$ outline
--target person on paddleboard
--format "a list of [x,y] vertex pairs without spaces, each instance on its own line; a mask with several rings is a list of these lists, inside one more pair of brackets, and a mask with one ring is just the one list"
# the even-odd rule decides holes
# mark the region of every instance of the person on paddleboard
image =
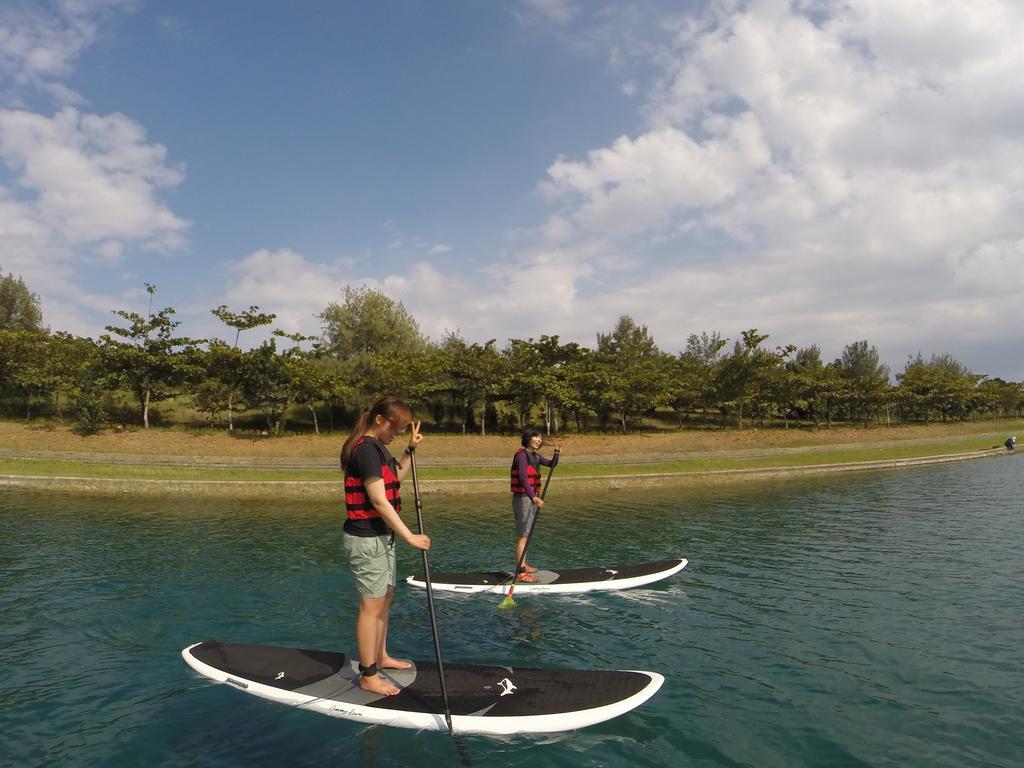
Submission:
[[[396,578],[395,534],[417,549],[427,551],[431,542],[427,535],[413,533],[401,519],[400,482],[411,466],[411,453],[422,440],[419,421],[413,421],[410,407],[399,398],[390,396],[382,399],[360,417],[341,450],[340,462],[345,476],[345,500],[347,515],[343,531],[343,547],[348,558],[359,596],[359,611],[356,626],[356,637],[361,675],[359,684],[365,690],[384,695],[396,695],[400,690],[378,675],[379,669],[409,669],[412,663],[391,657],[386,650],[389,610],[393,597]],[[399,462],[385,447],[411,426],[409,442]]]
[[[553,468],[557,465],[561,449],[555,445],[552,458],[548,459],[537,452],[543,444],[543,436],[538,429],[528,429],[522,434],[521,447],[514,454],[511,469],[511,486],[513,511],[517,535],[515,550],[517,564],[522,559],[526,547],[527,537],[531,528],[536,511],[544,506],[544,501],[540,496],[541,482],[540,465]],[[535,582],[536,578],[533,574],[537,569],[523,561],[516,579],[523,582]]]

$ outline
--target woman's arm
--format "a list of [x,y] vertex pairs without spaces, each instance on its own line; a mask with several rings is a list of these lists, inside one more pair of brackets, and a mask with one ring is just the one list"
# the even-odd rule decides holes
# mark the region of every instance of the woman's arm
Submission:
[[401,480],[405,477],[412,463],[411,453],[423,439],[420,429],[421,421],[413,421],[410,425],[411,432],[408,445],[406,449],[403,453],[399,461],[397,476]]
[[387,499],[383,480],[379,477],[365,478],[363,483],[368,497],[374,508],[389,527],[411,546],[423,550],[430,550],[430,538],[423,534],[414,534],[405,524]]
[[555,445],[552,457],[550,459],[538,454],[541,465],[553,468],[558,464],[560,453],[560,446]]

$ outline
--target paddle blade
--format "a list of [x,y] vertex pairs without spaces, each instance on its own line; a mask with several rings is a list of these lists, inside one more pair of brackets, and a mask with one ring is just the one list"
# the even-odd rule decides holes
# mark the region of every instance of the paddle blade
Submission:
[[508,609],[513,608],[517,605],[511,594],[509,594],[503,599],[499,605],[499,608],[504,609]]

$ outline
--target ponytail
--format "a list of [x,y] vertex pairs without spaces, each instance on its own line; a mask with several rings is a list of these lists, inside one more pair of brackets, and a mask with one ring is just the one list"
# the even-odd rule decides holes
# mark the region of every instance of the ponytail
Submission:
[[343,472],[353,450],[354,444],[366,431],[369,420],[369,411],[364,411],[358,419],[349,436],[343,444],[340,454],[340,465]]
[[401,399],[395,396],[385,396],[376,402],[369,410],[362,413],[342,447],[340,454],[340,465],[343,471],[346,467],[357,442],[375,422],[377,415],[386,418],[390,418],[397,412],[401,411],[407,415],[411,415],[411,408]]

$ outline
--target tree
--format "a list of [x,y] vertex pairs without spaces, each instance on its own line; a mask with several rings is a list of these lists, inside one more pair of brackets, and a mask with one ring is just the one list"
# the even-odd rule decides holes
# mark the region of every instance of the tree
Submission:
[[5,379],[24,394],[25,412],[25,421],[31,421],[33,399],[38,399],[55,391],[57,384],[56,376],[50,365],[48,350],[48,336],[41,331],[18,330],[0,331],[0,354],[5,362]]
[[622,315],[619,319],[614,329],[606,334],[598,333],[596,356],[602,380],[605,404],[618,412],[622,433],[627,432],[630,424],[641,414],[668,400],[669,369],[667,361],[656,345],[646,326],[640,326],[628,315]]
[[701,406],[704,424],[707,424],[707,414],[715,406],[717,374],[722,359],[721,351],[727,343],[718,332],[708,333],[703,331],[700,336],[692,334],[688,337],[686,348],[674,362],[674,374],[670,387],[670,403],[676,412],[681,426],[683,415],[697,405]]
[[736,409],[738,430],[743,428],[743,414],[748,404],[757,392],[758,380],[758,370],[761,365],[759,358],[759,345],[768,338],[767,334],[758,334],[756,328],[741,332],[742,341],[736,340],[732,353],[724,358],[719,369],[718,384],[719,393],[725,407],[731,405]]
[[64,332],[51,334],[29,331],[0,331],[0,384],[14,387],[25,395],[26,419],[31,419],[32,398],[52,397],[59,420],[64,421],[63,400],[70,401],[78,415],[80,430],[85,433],[96,432],[106,418],[102,403],[111,386],[108,375],[101,365],[97,345],[92,339],[77,337]]
[[831,427],[831,419],[827,404],[829,393],[829,378],[821,357],[820,349],[816,344],[809,347],[797,349],[793,358],[786,363],[786,367],[793,377],[793,389],[794,399],[792,404],[802,416],[812,418],[817,429],[821,413],[825,412]]
[[102,421],[102,408],[99,404],[109,390],[109,382],[103,373],[99,349],[94,339],[79,337],[60,331],[49,336],[47,344],[48,369],[53,381],[52,393],[59,420],[64,420],[62,401],[66,400],[73,405],[79,415],[79,425],[86,432],[90,431]]
[[[197,343],[190,339],[173,335],[180,322],[171,319],[176,310],[166,306],[154,315],[150,309],[145,316],[123,310],[114,310],[113,313],[128,322],[127,327],[105,326],[109,333],[101,336],[101,350],[106,370],[122,381],[134,392],[140,403],[144,428],[149,429],[150,404],[171,397],[179,386],[192,372],[189,359],[181,352]],[[156,290],[155,286],[146,283],[146,289],[150,296],[150,305]]]
[[593,357],[591,351],[574,342],[561,344],[558,336],[542,335],[537,343],[542,365],[550,373],[548,388],[544,394],[546,434],[551,434],[552,426],[559,432],[557,417],[559,409],[568,410],[575,415],[579,431],[581,416],[595,413],[588,403],[587,397],[589,380],[586,374],[592,369]]
[[40,331],[44,330],[39,298],[36,294],[30,291],[20,276],[16,278],[11,274],[4,274],[0,271],[0,330]]
[[880,363],[877,349],[873,346],[869,347],[866,340],[850,343],[845,347],[839,361],[843,377],[847,386],[847,401],[852,415],[858,413],[863,416],[863,423],[866,428],[871,415],[885,399],[890,389],[890,373],[888,367]]
[[764,419],[773,415],[781,416],[785,429],[789,428],[789,416],[793,413],[801,399],[801,383],[799,378],[786,364],[786,358],[796,350],[795,346],[777,347],[774,351],[761,350],[758,356],[758,394],[754,401],[760,425],[764,426]]
[[516,404],[520,429],[525,428],[526,421],[533,407],[542,401],[545,394],[554,384],[554,372],[546,367],[541,346],[531,338],[527,340],[511,339],[503,350],[502,355],[507,372],[506,387],[506,396]]
[[290,380],[290,399],[292,403],[307,408],[310,412],[316,434],[320,434],[319,423],[317,415],[317,405],[351,395],[351,390],[336,367],[336,361],[323,359],[320,344],[314,344],[312,350],[304,351],[297,345],[305,341],[315,341],[314,337],[278,334],[298,343],[284,354]]
[[288,354],[278,354],[275,340],[271,338],[254,348],[243,353],[240,366],[239,385],[242,396],[249,407],[262,411],[266,421],[267,429],[275,435],[280,433],[283,416],[292,398],[293,379]]
[[908,359],[903,372],[896,374],[897,386],[894,392],[894,396],[899,407],[901,418],[905,419],[908,416],[922,419],[926,425],[929,421],[932,393],[936,386],[935,371],[927,365],[920,353],[916,357]]
[[959,417],[963,420],[973,410],[978,401],[977,385],[986,376],[973,373],[965,366],[948,354],[934,355],[928,363],[936,375],[937,387],[933,399],[934,406],[941,413],[944,424],[952,417]]
[[446,389],[458,400],[462,434],[466,433],[468,419],[474,407],[479,403],[481,407],[480,424],[480,435],[486,435],[486,414],[489,400],[500,394],[505,374],[503,360],[496,349],[494,338],[484,344],[468,343],[455,331],[450,331],[442,340],[437,351],[440,356],[439,365],[443,381],[440,387]]
[[198,390],[198,394],[202,401],[205,409],[215,409],[219,413],[226,396],[225,404],[228,415],[228,432],[233,431],[233,411],[234,401],[238,386],[240,355],[238,349],[241,332],[270,324],[276,319],[276,314],[260,313],[260,308],[254,305],[240,313],[231,313],[225,304],[210,311],[228,326],[236,330],[236,338],[230,347],[214,339],[210,345],[210,373],[214,381],[207,380]]
[[332,303],[318,316],[322,323],[325,352],[346,364],[354,374],[353,378],[362,384],[366,400],[384,394],[387,384],[379,367],[374,364],[374,357],[397,360],[424,350],[426,343],[416,322],[400,301],[395,301],[379,291],[367,287],[357,288],[345,287],[343,304]]
[[979,398],[978,403],[980,408],[989,412],[994,420],[999,413],[1005,416],[1015,416],[1019,414],[1024,397],[1024,385],[1012,382],[1007,382],[1000,378],[996,377],[984,381],[979,384],[978,391]]
[[948,354],[934,355],[926,362],[919,352],[916,357],[909,359],[904,371],[896,376],[898,383],[894,393],[902,409],[922,419],[927,423],[932,412],[941,414],[944,423],[954,416],[964,418],[975,409],[984,407],[986,390],[979,390],[979,382],[986,377],[971,372]]

